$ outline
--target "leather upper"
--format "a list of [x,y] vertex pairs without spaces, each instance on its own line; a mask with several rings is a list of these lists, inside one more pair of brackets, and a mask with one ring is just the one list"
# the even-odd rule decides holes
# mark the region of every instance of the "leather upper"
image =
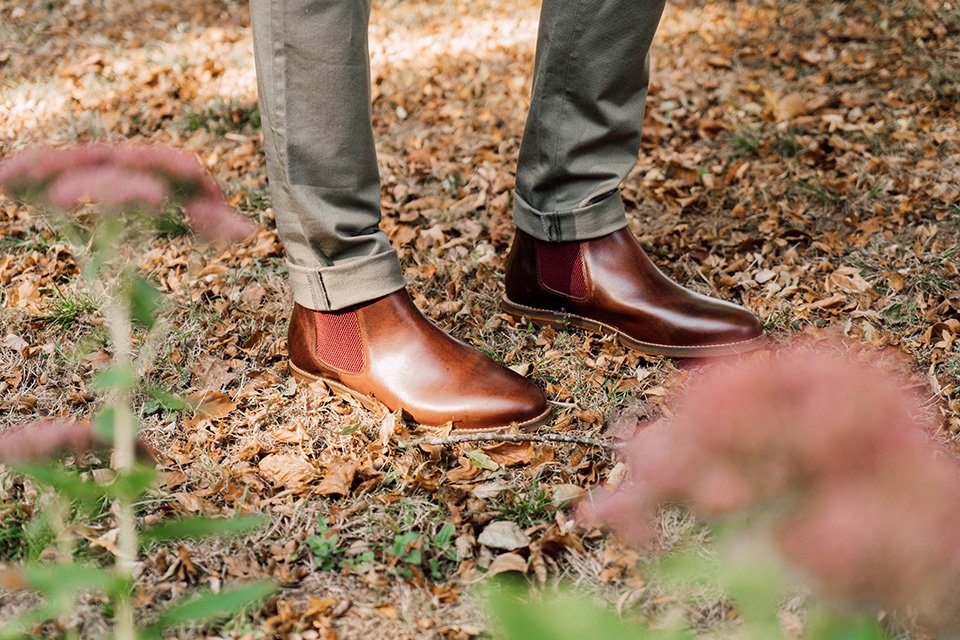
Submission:
[[630,231],[625,228],[600,238],[572,243],[580,246],[579,261],[575,268],[584,270],[582,274],[573,274],[577,279],[582,276],[586,291],[579,298],[544,285],[542,256],[538,255],[539,245],[544,244],[518,229],[508,258],[506,274],[506,296],[512,302],[532,308],[576,315],[606,324],[643,343],[675,347],[703,347],[741,343],[761,338],[763,332],[759,319],[743,307],[693,292],[672,281],[654,265]]
[[360,393],[374,397],[391,410],[400,409],[416,423],[427,426],[438,426],[450,423],[458,429],[487,429],[528,422],[542,416],[549,409],[543,394],[535,384],[443,332],[420,313],[404,289],[367,304],[346,310],[355,312],[362,351],[362,369],[358,372],[337,369],[329,364],[317,350],[317,313],[295,304],[288,337],[288,348],[291,361],[298,368],[312,375],[335,380]]

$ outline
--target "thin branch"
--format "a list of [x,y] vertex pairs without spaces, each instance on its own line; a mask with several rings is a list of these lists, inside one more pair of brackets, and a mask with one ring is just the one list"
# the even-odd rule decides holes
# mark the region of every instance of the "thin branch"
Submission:
[[404,446],[413,447],[421,445],[441,446],[446,445],[473,442],[545,442],[578,444],[611,450],[618,450],[624,448],[622,443],[601,440],[578,435],[554,433],[534,434],[508,433],[467,433],[451,435],[444,437],[426,437],[408,441],[399,441]]

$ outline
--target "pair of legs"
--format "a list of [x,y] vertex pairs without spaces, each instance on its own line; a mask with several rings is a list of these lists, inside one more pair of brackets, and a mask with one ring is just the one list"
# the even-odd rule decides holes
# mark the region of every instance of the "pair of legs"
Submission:
[[[380,186],[372,128],[367,36],[370,0],[251,0],[262,115],[270,180],[279,233],[286,249],[294,297],[299,304],[314,310],[336,310],[381,297],[405,287],[397,256],[380,227]],[[545,242],[593,239],[627,226],[618,186],[637,161],[648,79],[648,51],[663,9],[663,0],[544,0],[530,109],[516,173],[515,223],[522,231]]]
[[[269,175],[279,234],[286,248],[295,304],[289,344],[294,371],[308,377],[320,377],[407,411],[421,423],[451,422],[464,428],[501,426],[492,423],[534,423],[544,418],[546,406],[538,390],[429,326],[410,304],[396,253],[380,228],[380,188],[372,128],[367,32],[371,0],[250,0]],[[531,102],[516,173],[515,214],[518,236],[508,261],[506,311],[538,320],[618,333],[629,346],[667,355],[710,355],[740,344],[752,345],[760,333],[754,318],[741,309],[690,293],[670,282],[651,265],[629,232],[619,186],[636,161],[647,92],[650,46],[663,9],[663,0],[543,0]]]

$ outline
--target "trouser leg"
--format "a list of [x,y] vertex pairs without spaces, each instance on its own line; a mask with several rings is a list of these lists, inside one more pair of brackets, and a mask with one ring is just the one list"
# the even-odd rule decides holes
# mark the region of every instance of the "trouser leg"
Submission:
[[377,298],[402,288],[405,284],[397,256],[380,227],[380,186],[371,121],[370,77],[367,32],[371,0],[250,0],[260,104],[270,186],[279,236],[285,247],[295,301],[313,310],[334,310]]
[[664,7],[664,0],[543,0],[538,41],[531,104],[520,152],[515,203],[515,222],[520,229],[543,241],[585,240],[606,235],[627,225],[619,185],[635,164],[639,150],[649,76],[649,49]]

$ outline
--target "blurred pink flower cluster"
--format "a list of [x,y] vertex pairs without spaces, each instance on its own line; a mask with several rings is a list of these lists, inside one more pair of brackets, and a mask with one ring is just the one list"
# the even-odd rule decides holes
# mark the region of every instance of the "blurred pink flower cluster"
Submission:
[[108,212],[134,208],[158,211],[169,201],[182,204],[195,231],[210,240],[220,244],[244,238],[252,232],[254,225],[225,205],[223,193],[194,157],[169,147],[158,145],[123,146],[119,145],[94,144],[60,149],[40,147],[30,147],[0,163],[0,190],[10,196],[36,204],[68,211],[82,204],[94,204]]
[[613,524],[621,533],[635,541],[650,541],[655,533],[653,519],[659,504],[680,503],[709,518],[766,509],[775,517],[774,534],[784,557],[816,579],[829,595],[908,610],[925,620],[956,621],[960,599],[960,464],[951,453],[930,441],[931,426],[919,399],[898,376],[845,352],[836,344],[830,348],[803,346],[709,368],[689,382],[672,416],[643,431],[628,450],[632,476],[613,493],[587,508],[587,516]]
[[[35,422],[9,427],[0,434],[0,463],[9,464],[20,464],[47,461],[70,455],[77,455],[108,450],[109,444],[96,436],[90,422],[59,418],[47,418]],[[155,460],[154,451],[144,442],[138,439],[136,443],[138,455],[144,460]]]

